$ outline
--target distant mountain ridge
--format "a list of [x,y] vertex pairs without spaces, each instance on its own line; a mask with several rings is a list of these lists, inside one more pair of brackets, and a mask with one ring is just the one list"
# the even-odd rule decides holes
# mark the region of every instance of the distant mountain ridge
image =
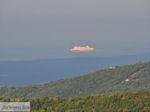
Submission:
[[45,84],[28,86],[20,88],[8,87],[1,87],[0,90],[0,97],[18,97],[16,98],[23,97],[29,98],[40,97],[52,97],[56,96],[65,97],[73,97],[91,95],[102,93],[119,92],[135,91],[139,91],[143,90],[150,91],[150,62],[139,62],[139,63],[122,66],[115,66],[111,67],[81,76],[79,77],[71,78],[63,80],[55,81],[48,83]]
[[135,63],[141,60],[145,61],[150,60],[150,54],[146,54],[148,55],[140,55],[122,56],[118,56],[98,57],[78,57],[74,58],[58,59],[39,60],[23,61],[0,61],[0,86],[22,86],[26,85],[37,84],[51,81],[64,79],[66,78],[78,76],[82,74],[86,74],[90,72],[92,72],[111,66],[123,65]]

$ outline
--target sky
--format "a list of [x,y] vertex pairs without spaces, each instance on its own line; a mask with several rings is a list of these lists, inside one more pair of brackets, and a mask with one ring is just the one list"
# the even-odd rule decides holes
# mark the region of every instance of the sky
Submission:
[[[128,55],[145,54],[150,53],[150,0],[0,0],[0,60],[26,60],[39,59],[60,58],[64,58],[80,56],[113,56]],[[93,52],[85,53],[78,53],[70,52],[70,49],[75,46],[90,46],[95,49]]]

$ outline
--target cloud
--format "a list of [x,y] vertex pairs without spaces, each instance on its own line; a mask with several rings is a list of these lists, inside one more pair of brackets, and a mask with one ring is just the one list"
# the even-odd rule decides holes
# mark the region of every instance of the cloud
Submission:
[[88,46],[75,46],[69,50],[72,52],[77,53],[85,53],[94,51],[95,49],[87,45]]

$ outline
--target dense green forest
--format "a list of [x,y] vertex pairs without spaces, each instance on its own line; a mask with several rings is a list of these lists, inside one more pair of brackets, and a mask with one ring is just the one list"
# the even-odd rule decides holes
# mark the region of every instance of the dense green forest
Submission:
[[28,98],[49,97],[53,97],[57,96],[65,98],[70,97],[88,96],[97,94],[102,93],[107,93],[133,91],[137,91],[150,90],[150,62],[142,62],[138,63],[129,65],[121,66],[110,67],[108,68],[84,75],[78,77],[62,80],[52,82],[44,84],[39,85],[35,85],[24,87],[19,88],[11,87],[0,87],[0,97],[3,97],[8,96],[14,98],[21,98],[23,97]]
[[88,96],[73,98],[62,98],[58,97],[48,98],[50,97],[40,98],[27,99],[25,98],[19,99],[1,98],[0,97],[0,101],[30,101],[31,103],[31,112],[150,112],[150,92],[146,91],[142,91],[144,92],[128,92],[124,93],[106,94],[101,94],[93,96]]

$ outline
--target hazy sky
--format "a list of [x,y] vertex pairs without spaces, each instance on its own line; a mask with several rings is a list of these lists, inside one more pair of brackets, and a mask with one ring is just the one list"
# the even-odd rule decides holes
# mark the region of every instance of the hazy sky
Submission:
[[14,60],[43,59],[60,57],[61,58],[80,56],[80,54],[73,53],[68,50],[74,46],[90,45],[96,49],[94,52],[83,54],[82,55],[106,56],[119,55],[126,55],[139,54],[150,53],[150,4],[149,0],[0,0],[0,60]]

